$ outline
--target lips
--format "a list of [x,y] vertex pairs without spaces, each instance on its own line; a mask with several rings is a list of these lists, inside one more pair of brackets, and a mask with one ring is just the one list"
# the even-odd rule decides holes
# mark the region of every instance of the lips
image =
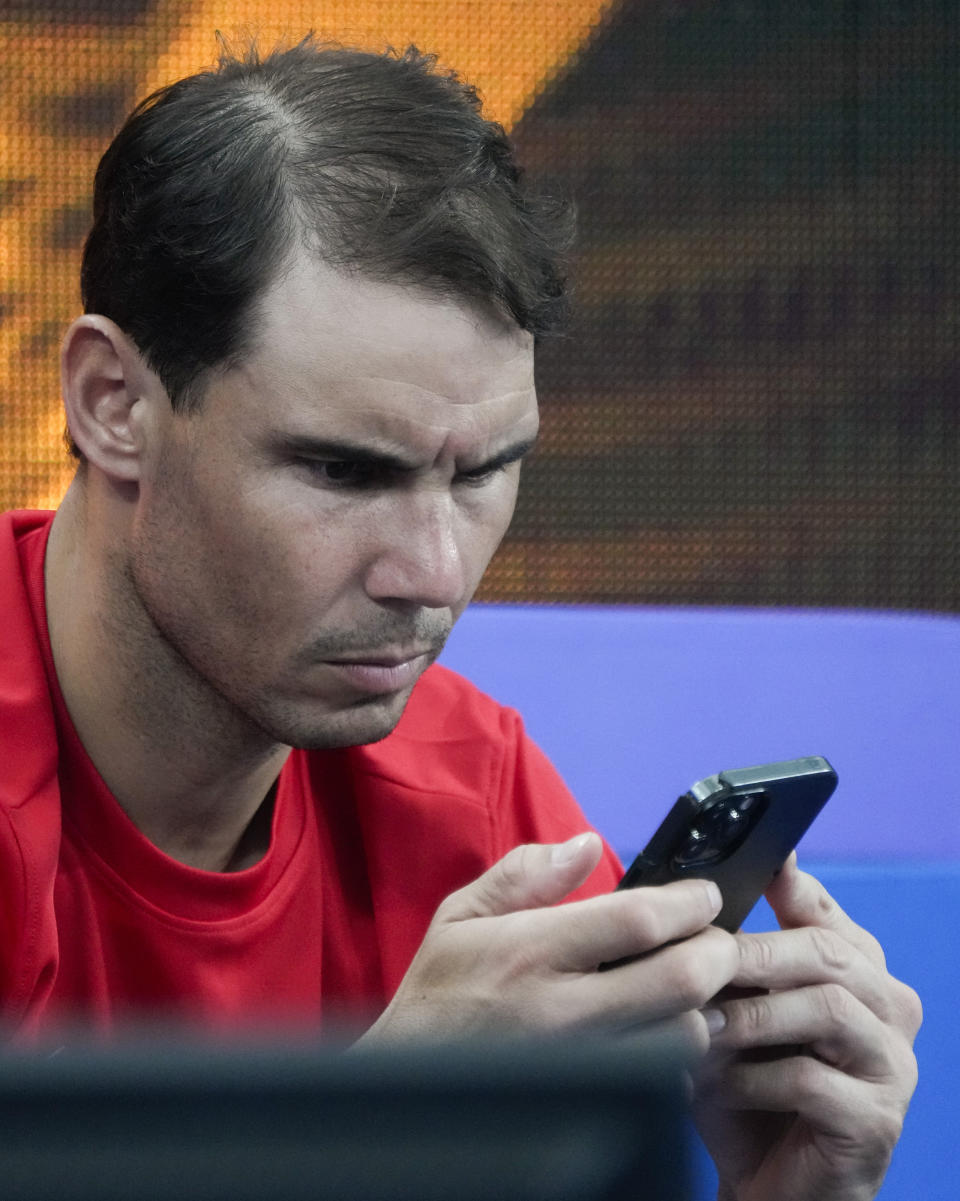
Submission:
[[413,685],[435,656],[435,651],[431,648],[426,650],[398,651],[382,651],[355,657],[326,660],[326,665],[355,690],[372,695],[383,695],[401,691]]
[[404,663],[427,656],[431,656],[436,652],[434,647],[422,647],[405,650],[386,650],[358,653],[348,653],[325,661],[337,665],[360,666],[397,667]]

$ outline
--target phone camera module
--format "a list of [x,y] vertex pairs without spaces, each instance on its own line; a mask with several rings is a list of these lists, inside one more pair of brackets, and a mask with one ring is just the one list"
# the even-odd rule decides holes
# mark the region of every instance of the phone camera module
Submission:
[[766,806],[766,796],[763,792],[738,796],[734,794],[722,795],[699,812],[674,851],[673,864],[676,869],[693,869],[718,862],[730,856],[743,842]]

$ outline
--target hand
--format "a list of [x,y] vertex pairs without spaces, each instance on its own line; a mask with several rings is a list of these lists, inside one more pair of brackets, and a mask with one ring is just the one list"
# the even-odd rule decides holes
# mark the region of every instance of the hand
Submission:
[[720,1201],[862,1201],[874,1197],[881,1184],[918,1076],[912,1045],[921,1021],[921,1005],[914,991],[888,974],[880,944],[846,915],[814,878],[797,870],[793,856],[766,895],[782,927],[780,933],[736,935],[741,961],[731,983],[757,993],[717,1003],[727,1023],[715,1038],[699,1084],[695,1112],[702,1135],[720,1171]]
[[[399,1038],[485,1034],[562,1032],[597,1027],[620,1029],[661,1020],[675,1023],[694,1047],[705,1053],[709,1042],[706,1021],[698,1011],[731,977],[739,961],[734,937],[708,925],[720,908],[719,892],[702,881],[686,881],[661,887],[618,892],[557,906],[596,868],[602,849],[598,836],[586,833],[560,845],[529,845],[516,848],[473,883],[448,897],[440,906],[393,1000],[359,1045]],[[641,953],[645,958],[598,973],[598,964]],[[662,946],[679,938],[683,944]]]

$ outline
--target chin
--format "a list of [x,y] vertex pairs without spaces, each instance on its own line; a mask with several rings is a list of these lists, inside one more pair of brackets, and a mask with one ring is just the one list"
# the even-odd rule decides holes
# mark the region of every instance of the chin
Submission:
[[368,700],[317,719],[316,715],[303,713],[286,715],[287,720],[262,723],[279,742],[297,749],[312,751],[327,750],[372,744],[383,740],[396,728],[411,693],[412,689],[400,694]]

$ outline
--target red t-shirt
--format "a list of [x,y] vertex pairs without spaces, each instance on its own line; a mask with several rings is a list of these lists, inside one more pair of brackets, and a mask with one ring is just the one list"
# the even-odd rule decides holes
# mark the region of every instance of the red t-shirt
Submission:
[[[136,829],[101,779],[74,731],[55,678],[46,623],[42,566],[52,514],[23,512],[0,516],[0,1002],[7,1023],[23,1033],[38,1033],[67,1021],[104,1031],[150,1016],[223,1030],[279,1021],[311,1025],[371,1020],[395,991],[440,901],[521,842],[561,842],[588,825],[546,757],[526,738],[520,718],[444,667],[432,666],[422,677],[395,732],[378,744],[321,752],[292,751],[279,777],[269,851],[256,866],[231,874],[187,868],[163,854]],[[599,868],[575,897],[611,890],[621,871],[609,850]]]

